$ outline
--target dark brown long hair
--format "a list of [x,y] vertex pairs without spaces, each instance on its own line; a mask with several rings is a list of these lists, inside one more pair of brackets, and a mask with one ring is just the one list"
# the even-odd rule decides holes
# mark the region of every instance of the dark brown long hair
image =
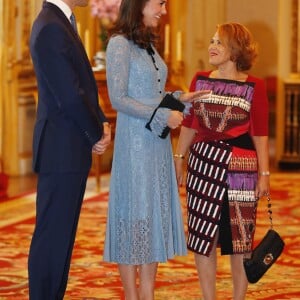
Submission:
[[232,22],[233,23],[227,23],[218,25],[217,28],[219,35],[221,41],[226,43],[230,47],[231,51],[231,60],[235,62],[238,70],[242,71],[246,71],[250,69],[254,63],[257,57],[258,52],[257,49],[257,43],[255,42],[251,33],[246,27],[241,24]]
[[119,11],[118,17],[114,25],[109,32],[109,37],[118,34],[124,35],[127,39],[131,40],[136,44],[142,48],[146,49],[150,43],[155,43],[157,39],[154,28],[147,27],[144,25],[143,18],[143,10],[146,4],[150,0],[122,0]]

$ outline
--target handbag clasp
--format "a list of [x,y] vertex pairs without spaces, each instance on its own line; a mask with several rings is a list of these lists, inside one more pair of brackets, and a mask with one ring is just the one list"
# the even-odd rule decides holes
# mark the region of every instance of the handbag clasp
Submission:
[[266,255],[263,260],[263,262],[265,265],[269,265],[273,260],[274,258],[272,254],[273,253],[270,253],[266,254]]

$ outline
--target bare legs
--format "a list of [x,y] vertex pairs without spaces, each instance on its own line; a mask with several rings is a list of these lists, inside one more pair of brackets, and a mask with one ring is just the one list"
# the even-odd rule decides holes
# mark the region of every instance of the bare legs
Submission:
[[[128,265],[120,264],[118,265],[121,278],[124,289],[125,295],[126,300],[154,300],[154,292],[155,280],[157,271],[158,263],[152,263],[150,264],[145,264],[137,266],[133,265]],[[139,289],[137,286],[137,279],[139,279]]]
[[[203,300],[216,300],[216,275],[217,263],[216,246],[218,237],[216,237],[212,251],[209,257],[204,256],[199,254],[194,254],[197,271],[203,296]],[[243,264],[243,254],[236,254],[234,255],[230,255],[231,269],[233,284],[233,300],[244,300],[247,292],[248,283],[244,269]]]
[[215,300],[216,298],[216,266],[217,262],[216,251],[216,247],[218,238],[218,234],[217,233],[211,253],[209,257],[198,254],[194,254],[197,271],[204,300]]
[[231,264],[231,268],[233,284],[233,300],[244,300],[246,295],[248,284],[247,278],[245,272],[243,265],[243,255],[241,254],[230,255]]
[[157,263],[153,263],[151,264],[145,264],[140,266],[140,283],[139,290],[140,300],[153,300],[154,298],[154,293],[155,279],[157,271],[158,264]]
[[136,286],[137,270],[137,266],[131,265],[127,265],[119,264],[118,266],[120,275],[124,290],[125,294],[125,298],[129,300],[137,300],[139,299],[138,295],[138,291]]

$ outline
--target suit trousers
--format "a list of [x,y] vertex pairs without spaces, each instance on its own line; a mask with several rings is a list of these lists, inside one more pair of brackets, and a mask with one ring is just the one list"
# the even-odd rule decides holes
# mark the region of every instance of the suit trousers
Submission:
[[30,300],[59,300],[63,299],[66,289],[70,264],[77,228],[82,203],[86,186],[88,172],[81,173],[56,173],[38,174],[37,194],[36,205],[36,223],[30,247],[28,263],[29,281],[29,292]]

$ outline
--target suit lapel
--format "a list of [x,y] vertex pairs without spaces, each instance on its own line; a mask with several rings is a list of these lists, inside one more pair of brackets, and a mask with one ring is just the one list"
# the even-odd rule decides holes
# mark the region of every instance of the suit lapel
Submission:
[[74,39],[74,42],[77,43],[82,53],[82,57],[86,65],[91,79],[94,84],[95,89],[98,91],[98,89],[93,72],[83,44],[79,36],[74,30],[70,22],[63,12],[55,5],[51,3],[45,1],[43,4],[43,8],[47,8],[53,10],[57,16],[64,24],[68,31],[70,32]]

